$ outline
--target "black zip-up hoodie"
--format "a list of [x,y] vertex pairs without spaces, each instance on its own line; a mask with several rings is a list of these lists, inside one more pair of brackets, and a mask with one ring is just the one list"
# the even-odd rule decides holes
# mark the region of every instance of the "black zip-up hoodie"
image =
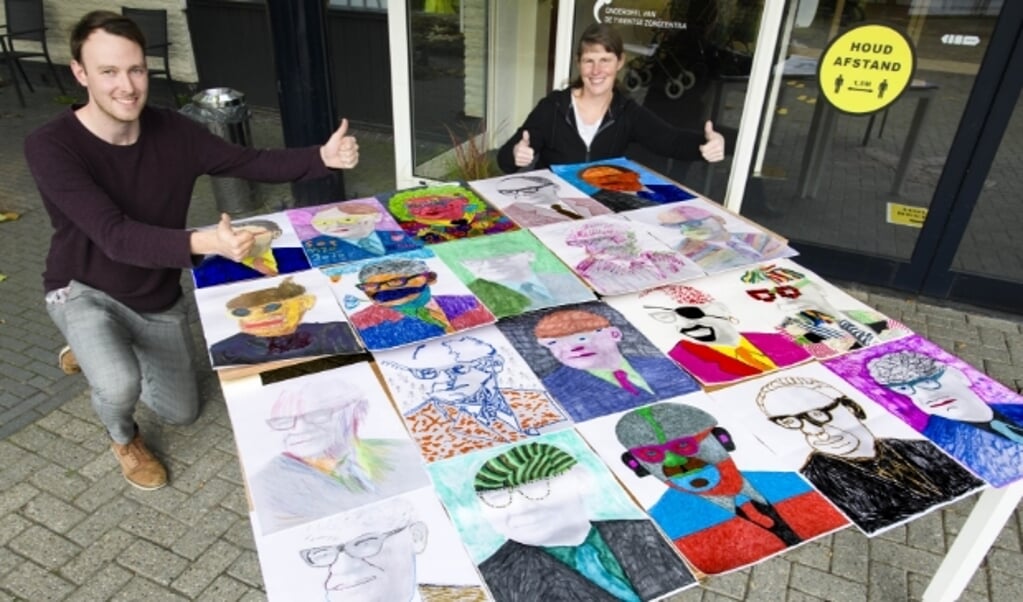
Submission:
[[[500,168],[507,173],[521,170],[547,168],[551,165],[588,162],[623,156],[630,143],[636,142],[659,155],[685,161],[703,160],[698,147],[705,143],[703,132],[676,128],[617,89],[613,93],[612,101],[589,148],[579,136],[571,100],[571,89],[555,90],[541,100],[531,112],[524,123],[499,150],[497,158]],[[521,140],[523,130],[528,130],[535,159],[532,165],[521,168],[515,166],[513,147]]]

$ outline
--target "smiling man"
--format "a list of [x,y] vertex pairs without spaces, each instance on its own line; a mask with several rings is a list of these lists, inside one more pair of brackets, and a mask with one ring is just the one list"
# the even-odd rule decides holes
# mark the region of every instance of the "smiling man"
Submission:
[[359,149],[345,121],[323,146],[282,150],[258,150],[231,144],[176,111],[146,106],[148,87],[144,36],[134,22],[114,12],[90,11],[72,29],[70,39],[71,71],[88,96],[87,103],[75,105],[25,138],[25,156],[54,229],[42,279],[49,313],[71,347],[92,390],[92,404],[109,435],[124,476],[134,487],[151,491],[167,484],[166,469],[145,446],[133,418],[139,398],[164,420],[174,424],[190,424],[199,414],[192,339],[180,284],[180,269],[193,267],[194,256],[216,254],[238,261],[250,255],[254,233],[234,229],[225,213],[216,229],[185,230],[194,183],[200,175],[232,176],[267,182],[284,182],[328,176],[330,169],[355,167]]

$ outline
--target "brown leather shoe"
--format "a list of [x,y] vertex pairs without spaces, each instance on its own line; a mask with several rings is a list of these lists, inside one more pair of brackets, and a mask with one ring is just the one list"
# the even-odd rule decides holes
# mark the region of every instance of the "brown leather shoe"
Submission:
[[139,489],[149,491],[164,487],[167,483],[167,474],[165,468],[146,447],[140,435],[137,431],[134,439],[125,446],[114,442],[111,447],[114,454],[121,466],[123,476],[130,484]]
[[73,352],[69,346],[64,346],[60,351],[58,355],[58,364],[61,370],[66,374],[71,375],[76,374],[81,372],[81,369]]

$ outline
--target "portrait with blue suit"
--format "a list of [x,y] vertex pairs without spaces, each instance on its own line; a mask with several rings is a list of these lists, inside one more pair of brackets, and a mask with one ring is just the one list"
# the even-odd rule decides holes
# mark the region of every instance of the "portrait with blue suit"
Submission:
[[626,410],[695,391],[699,388],[695,381],[640,334],[615,310],[600,302],[591,302],[548,311],[532,312],[498,324],[538,375],[547,389],[566,412],[577,422]]

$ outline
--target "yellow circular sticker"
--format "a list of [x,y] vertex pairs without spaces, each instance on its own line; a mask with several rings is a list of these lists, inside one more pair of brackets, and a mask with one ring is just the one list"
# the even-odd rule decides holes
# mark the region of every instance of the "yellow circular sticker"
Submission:
[[882,25],[870,24],[853,28],[832,41],[821,57],[818,69],[818,82],[824,98],[838,110],[853,114],[869,114],[887,107],[903,93],[912,80],[915,67],[915,53],[911,42],[901,31]]

